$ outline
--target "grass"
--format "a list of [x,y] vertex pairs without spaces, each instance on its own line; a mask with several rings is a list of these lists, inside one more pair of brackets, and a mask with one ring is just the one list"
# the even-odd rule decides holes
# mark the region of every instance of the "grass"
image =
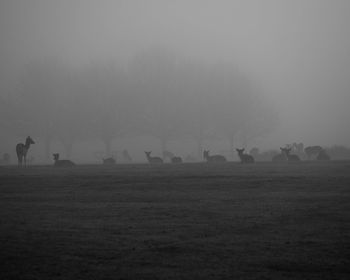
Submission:
[[68,169],[61,169],[48,166],[34,166],[24,169],[9,167],[0,167],[0,279],[349,279],[350,272],[350,162],[332,162],[326,163],[304,162],[300,164],[259,163],[252,165],[243,165],[235,163],[218,164],[144,165],[118,165],[113,167],[93,166],[80,166]]

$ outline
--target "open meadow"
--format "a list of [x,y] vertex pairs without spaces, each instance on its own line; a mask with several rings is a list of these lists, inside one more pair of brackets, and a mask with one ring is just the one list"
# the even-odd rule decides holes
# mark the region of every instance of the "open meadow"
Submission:
[[0,166],[0,279],[350,279],[350,162],[303,162],[299,164],[258,163],[250,165],[234,163],[213,164],[203,163],[148,165],[144,164],[105,166],[84,165],[71,168],[55,168],[51,166],[31,166],[27,168],[18,168],[14,166]]

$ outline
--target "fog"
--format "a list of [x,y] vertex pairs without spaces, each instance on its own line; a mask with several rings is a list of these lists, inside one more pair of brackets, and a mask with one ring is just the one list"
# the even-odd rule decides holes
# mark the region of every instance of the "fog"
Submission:
[[29,135],[38,140],[34,153],[43,160],[55,149],[67,156],[90,160],[94,153],[108,154],[128,148],[138,160],[144,159],[143,151],[152,150],[159,154],[163,148],[183,155],[188,154],[198,155],[203,147],[218,152],[229,153],[234,146],[257,147],[264,149],[275,149],[288,143],[302,142],[306,145],[350,145],[350,109],[350,39],[349,22],[350,2],[346,0],[278,0],[176,1],[38,0],[2,0],[0,4],[0,104],[1,154]]

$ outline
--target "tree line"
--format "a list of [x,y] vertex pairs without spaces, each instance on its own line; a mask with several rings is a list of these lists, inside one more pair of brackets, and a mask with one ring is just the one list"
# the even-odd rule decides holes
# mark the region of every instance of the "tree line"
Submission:
[[169,141],[187,137],[196,142],[198,153],[202,153],[204,140],[212,138],[226,139],[233,152],[234,143],[238,141],[244,145],[272,130],[276,121],[276,114],[270,103],[262,97],[261,90],[252,78],[230,64],[213,64],[196,61],[179,56],[167,51],[152,50],[139,53],[123,65],[114,61],[92,62],[82,67],[71,67],[56,60],[35,60],[25,66],[22,76],[14,86],[10,94],[1,96],[1,130],[11,135],[17,135],[24,131],[43,139],[46,157],[50,158],[50,146],[54,139],[62,143],[69,158],[74,144],[87,139],[97,139],[104,143],[106,156],[111,154],[111,142],[118,137],[131,137],[141,135],[150,135],[158,139],[162,150],[166,150]]

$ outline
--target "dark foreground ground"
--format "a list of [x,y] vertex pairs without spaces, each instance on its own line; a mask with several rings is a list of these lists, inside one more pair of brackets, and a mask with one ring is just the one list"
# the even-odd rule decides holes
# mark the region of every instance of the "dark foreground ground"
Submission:
[[143,165],[120,165],[113,167],[85,166],[68,169],[59,169],[47,166],[18,169],[14,167],[0,167],[0,279],[350,279],[350,162],[282,164],[262,163],[246,166],[235,163],[219,164],[192,164],[155,166]]

